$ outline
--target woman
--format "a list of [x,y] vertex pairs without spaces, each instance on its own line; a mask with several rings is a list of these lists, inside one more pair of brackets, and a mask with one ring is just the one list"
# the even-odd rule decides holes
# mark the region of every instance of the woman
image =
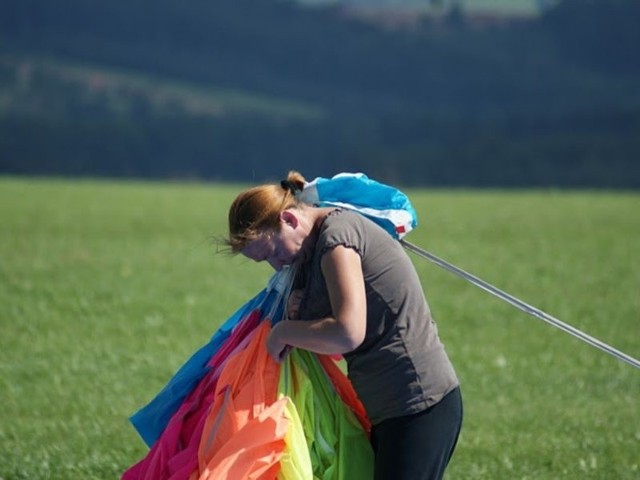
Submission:
[[276,271],[293,264],[297,269],[297,278],[288,303],[288,319],[275,324],[267,341],[268,353],[280,362],[291,346],[323,354],[342,354],[347,362],[349,377],[372,422],[371,440],[375,455],[375,480],[442,479],[456,445],[462,422],[462,404],[458,379],[441,343],[418,277],[411,261],[399,243],[381,227],[357,212],[333,207],[318,207],[302,203],[295,195],[304,188],[305,178],[293,170],[281,183],[258,186],[241,193],[230,206],[228,244],[232,250],[258,262],[267,261]]

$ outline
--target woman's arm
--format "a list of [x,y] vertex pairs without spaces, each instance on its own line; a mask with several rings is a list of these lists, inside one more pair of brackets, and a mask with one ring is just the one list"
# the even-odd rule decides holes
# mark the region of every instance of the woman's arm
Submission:
[[365,289],[360,256],[352,249],[338,245],[323,256],[321,266],[326,282],[334,316],[310,321],[295,321],[283,320],[275,325],[267,340],[267,348],[271,356],[279,362],[287,353],[287,347],[292,346],[324,354],[342,354],[354,350],[364,341],[366,330],[366,306]]

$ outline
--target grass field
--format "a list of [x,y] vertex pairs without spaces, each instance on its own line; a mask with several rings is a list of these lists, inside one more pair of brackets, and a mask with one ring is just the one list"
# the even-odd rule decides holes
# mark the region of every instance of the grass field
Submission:
[[[190,183],[151,183],[0,178],[0,479],[115,479],[147,451],[128,421],[128,416],[148,401],[191,354],[243,303],[264,287],[270,274],[268,267],[217,252],[210,239],[225,233],[226,208],[240,186]],[[459,446],[449,470],[447,479],[640,479],[640,371],[514,308],[417,256],[415,260],[445,345],[461,378],[465,405],[465,420]],[[419,215],[420,225],[407,239],[635,357],[640,356],[640,193],[532,191],[441,191],[407,190]]]

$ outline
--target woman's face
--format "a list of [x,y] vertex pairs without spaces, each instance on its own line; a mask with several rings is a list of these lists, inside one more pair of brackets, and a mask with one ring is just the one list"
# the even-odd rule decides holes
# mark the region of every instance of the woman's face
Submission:
[[297,218],[291,220],[290,216],[286,215],[281,220],[279,230],[270,230],[266,231],[256,240],[250,243],[242,250],[242,254],[251,259],[258,262],[267,261],[276,271],[280,271],[284,266],[290,265],[297,260],[301,251],[302,244],[307,235]]

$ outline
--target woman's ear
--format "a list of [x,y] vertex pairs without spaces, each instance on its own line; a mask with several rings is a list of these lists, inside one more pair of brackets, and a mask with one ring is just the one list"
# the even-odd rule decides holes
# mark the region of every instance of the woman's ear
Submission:
[[288,225],[294,229],[298,227],[299,221],[295,213],[294,213],[290,210],[285,210],[280,213],[279,218],[280,216],[280,221],[287,225]]

